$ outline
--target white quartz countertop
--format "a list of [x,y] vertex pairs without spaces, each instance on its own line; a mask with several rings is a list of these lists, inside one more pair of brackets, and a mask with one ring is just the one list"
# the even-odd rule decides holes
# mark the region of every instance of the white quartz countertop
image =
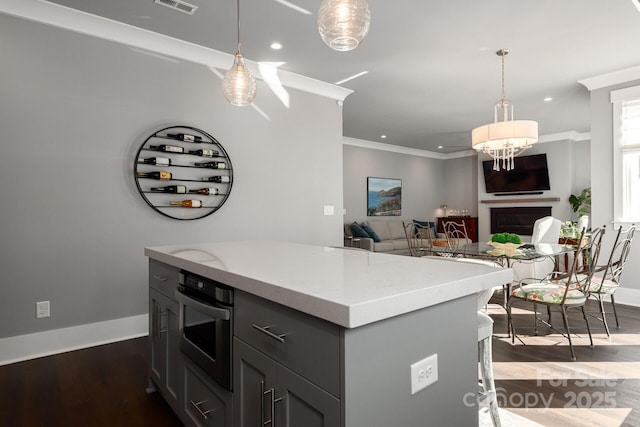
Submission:
[[233,287],[329,321],[348,328],[353,328],[462,297],[512,281],[512,271],[479,264],[465,263],[434,259],[375,253],[365,251],[273,241],[236,241],[230,242],[161,246],[145,248],[145,255],[152,259],[213,279]]

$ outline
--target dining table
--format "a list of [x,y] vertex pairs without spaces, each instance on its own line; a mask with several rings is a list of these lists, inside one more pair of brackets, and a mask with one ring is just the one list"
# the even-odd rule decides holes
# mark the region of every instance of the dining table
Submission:
[[475,242],[451,247],[447,246],[434,246],[429,249],[434,254],[445,256],[458,256],[489,259],[499,263],[509,268],[513,260],[528,261],[534,261],[543,258],[553,258],[558,266],[558,257],[563,254],[567,254],[576,251],[575,245],[561,244],[537,243],[524,243],[519,245],[513,244],[499,244],[483,242]]

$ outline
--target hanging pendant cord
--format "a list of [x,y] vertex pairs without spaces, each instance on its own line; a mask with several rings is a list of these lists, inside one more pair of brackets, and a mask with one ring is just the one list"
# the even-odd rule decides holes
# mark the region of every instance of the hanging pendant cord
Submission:
[[240,39],[240,0],[237,0],[237,42],[238,46],[237,51],[240,52],[240,48],[241,44]]

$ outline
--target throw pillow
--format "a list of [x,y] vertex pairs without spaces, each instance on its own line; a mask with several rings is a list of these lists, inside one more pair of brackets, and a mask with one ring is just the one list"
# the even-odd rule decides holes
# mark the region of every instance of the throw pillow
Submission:
[[377,234],[370,226],[364,223],[363,223],[361,224],[360,224],[362,228],[376,243],[381,241],[380,237]]
[[414,218],[413,223],[422,227],[425,229],[430,229],[431,231],[432,238],[437,238],[437,229],[436,224],[435,222],[425,221],[415,220]]
[[371,237],[357,222],[353,222],[350,227],[354,236],[354,237],[367,238],[371,238]]

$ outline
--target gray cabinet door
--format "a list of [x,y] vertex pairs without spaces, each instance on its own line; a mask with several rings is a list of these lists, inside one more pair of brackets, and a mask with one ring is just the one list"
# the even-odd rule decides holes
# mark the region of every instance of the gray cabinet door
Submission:
[[150,376],[163,396],[176,412],[179,408],[179,351],[179,306],[177,302],[170,299],[153,289],[149,289],[149,330],[150,352]]
[[337,427],[341,426],[340,417],[340,400],[283,366],[277,365],[276,378],[277,376],[276,397],[283,400],[276,407],[277,427]]
[[234,427],[251,427],[265,425],[276,427],[337,427],[341,426],[340,415],[340,401],[332,395],[238,339],[234,337]]
[[234,352],[233,393],[234,427],[251,427],[260,426],[272,418],[270,400],[273,396],[269,394],[265,397],[265,392],[274,393],[276,365],[274,361],[238,339],[234,337]]

